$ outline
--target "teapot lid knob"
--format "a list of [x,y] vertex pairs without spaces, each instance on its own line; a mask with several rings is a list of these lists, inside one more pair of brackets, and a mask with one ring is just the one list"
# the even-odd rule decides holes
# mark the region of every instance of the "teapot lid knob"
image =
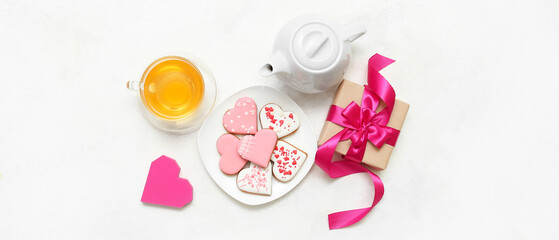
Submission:
[[292,50],[295,57],[298,62],[305,67],[312,70],[321,70],[327,68],[335,63],[340,53],[340,42],[335,32],[329,27],[321,23],[312,22],[302,26],[302,27],[297,30],[292,39]]

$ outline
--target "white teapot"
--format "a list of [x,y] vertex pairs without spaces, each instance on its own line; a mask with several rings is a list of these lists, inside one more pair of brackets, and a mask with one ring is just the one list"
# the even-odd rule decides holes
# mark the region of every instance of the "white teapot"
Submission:
[[366,33],[365,25],[355,24],[340,25],[323,16],[311,15],[303,15],[290,21],[279,31],[275,40],[273,53],[269,61],[260,68],[259,74],[263,76],[276,75],[280,80],[284,81],[293,88],[306,93],[315,93],[325,91],[335,86],[341,81],[350,61],[350,43]]

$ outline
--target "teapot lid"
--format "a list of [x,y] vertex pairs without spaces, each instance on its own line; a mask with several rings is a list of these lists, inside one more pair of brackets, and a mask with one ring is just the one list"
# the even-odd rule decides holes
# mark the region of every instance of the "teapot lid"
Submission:
[[294,35],[292,39],[292,50],[296,60],[305,67],[311,70],[319,70],[326,69],[334,63],[340,54],[340,42],[337,35],[331,27],[322,23],[316,22],[310,22],[300,27]]

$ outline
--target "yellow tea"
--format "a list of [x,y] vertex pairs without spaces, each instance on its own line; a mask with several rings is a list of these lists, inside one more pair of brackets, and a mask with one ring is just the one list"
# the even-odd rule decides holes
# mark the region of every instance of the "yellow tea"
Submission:
[[142,99],[147,108],[154,114],[163,118],[172,120],[184,118],[195,111],[202,101],[204,93],[204,82],[201,74],[197,67],[184,58],[174,56],[161,58],[150,65],[144,73],[143,94]]

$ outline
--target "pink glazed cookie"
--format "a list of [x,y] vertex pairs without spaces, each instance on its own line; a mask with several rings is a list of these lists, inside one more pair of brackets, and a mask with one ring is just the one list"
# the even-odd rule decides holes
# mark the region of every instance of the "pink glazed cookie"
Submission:
[[297,130],[300,126],[300,122],[297,115],[292,112],[285,111],[278,105],[273,103],[269,103],[264,106],[260,111],[260,121],[263,129],[271,129],[277,133],[279,139],[291,134]]
[[248,97],[244,97],[237,100],[235,104],[234,108],[230,109],[224,114],[223,119],[223,125],[226,130],[231,133],[238,134],[255,134],[257,131],[257,125],[256,104],[252,98]]
[[245,165],[247,161],[240,156],[237,151],[237,146],[240,140],[235,136],[231,134],[225,134],[220,136],[217,142],[217,149],[221,156],[219,162],[219,166],[222,172],[230,175],[238,173]]
[[253,136],[251,135],[244,136],[238,144],[237,147],[239,155],[243,158],[262,167],[266,168],[269,164],[270,158],[276,144],[277,140],[277,136],[275,132],[269,129],[263,129],[259,131]]

